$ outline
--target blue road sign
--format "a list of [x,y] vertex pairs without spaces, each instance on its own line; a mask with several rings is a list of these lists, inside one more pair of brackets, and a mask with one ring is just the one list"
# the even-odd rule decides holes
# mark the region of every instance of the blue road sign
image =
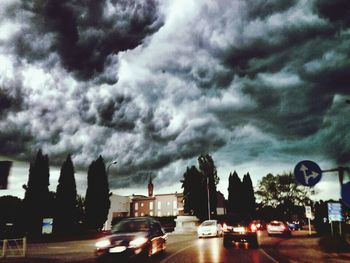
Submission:
[[315,162],[307,160],[305,160],[300,162],[295,166],[294,173],[296,180],[301,184],[305,186],[313,186],[317,184],[320,180],[322,176],[322,171],[320,167]]
[[346,206],[350,207],[350,182],[348,182],[344,184],[341,187],[341,194],[342,200],[345,204]]
[[328,217],[329,221],[343,221],[342,208],[342,207],[340,203],[328,203]]

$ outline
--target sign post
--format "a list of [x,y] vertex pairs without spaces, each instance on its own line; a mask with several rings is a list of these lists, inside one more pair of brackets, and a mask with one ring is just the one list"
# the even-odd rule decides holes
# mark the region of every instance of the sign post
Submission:
[[312,213],[311,206],[305,206],[305,212],[306,216],[308,219],[308,223],[309,235],[311,235],[311,223]]
[[328,208],[328,219],[331,225],[331,233],[333,237],[334,235],[333,222],[339,222],[339,235],[342,235],[341,222],[343,221],[342,208],[340,203],[329,203],[327,204]]

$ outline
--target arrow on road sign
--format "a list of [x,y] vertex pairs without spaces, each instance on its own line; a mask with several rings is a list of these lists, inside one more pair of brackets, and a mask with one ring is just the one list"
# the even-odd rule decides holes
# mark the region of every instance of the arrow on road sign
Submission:
[[309,179],[312,178],[317,178],[319,175],[319,173],[312,171],[311,170],[311,174],[307,174],[308,169],[309,170],[305,165],[301,165],[300,171],[302,171],[304,175],[305,182],[308,186],[309,184]]

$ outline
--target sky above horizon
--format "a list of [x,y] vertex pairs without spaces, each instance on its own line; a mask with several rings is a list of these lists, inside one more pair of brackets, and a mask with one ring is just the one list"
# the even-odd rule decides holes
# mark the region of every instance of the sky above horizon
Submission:
[[[318,162],[323,170],[350,165],[350,104],[345,103],[350,96],[350,2],[346,0],[235,0],[208,1],[196,0],[112,0],[90,1],[64,0],[38,1],[2,0],[0,5],[0,154],[3,159],[13,159],[28,164],[35,156],[38,149],[49,155],[51,165],[58,168],[70,153],[77,170],[86,171],[89,164],[101,154],[107,163],[115,160],[119,163],[110,169],[110,188],[121,191],[143,189],[150,173],[159,189],[179,191],[180,183],[187,166],[197,165],[199,154],[208,153],[212,156],[221,179],[218,187],[226,196],[229,173],[236,170],[240,177],[249,172],[255,185],[266,173],[278,174],[292,171],[297,162],[306,159]],[[320,191],[333,199],[339,185],[337,176],[326,174],[319,185]],[[28,174],[15,165],[12,172],[12,188],[26,183]],[[78,187],[83,191],[85,174],[77,174]],[[56,174],[50,180],[55,182]]]

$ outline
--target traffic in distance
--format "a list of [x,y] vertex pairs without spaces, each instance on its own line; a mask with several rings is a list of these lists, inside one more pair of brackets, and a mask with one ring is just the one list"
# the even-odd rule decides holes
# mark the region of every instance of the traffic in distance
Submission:
[[[110,234],[97,240],[95,244],[94,254],[97,262],[146,262],[162,253],[164,254],[166,250],[168,237],[168,233],[166,233],[158,220],[151,217],[133,217],[123,219],[113,226]],[[291,237],[292,231],[300,228],[295,227],[293,223],[274,220],[268,223],[264,223],[259,220],[252,220],[249,216],[229,214],[223,222],[216,220],[205,220],[196,227],[196,234],[199,239],[221,238],[221,246],[225,249],[234,249],[237,245],[253,249],[259,248],[258,235],[259,231],[266,230],[269,236],[276,235],[287,237]]]

